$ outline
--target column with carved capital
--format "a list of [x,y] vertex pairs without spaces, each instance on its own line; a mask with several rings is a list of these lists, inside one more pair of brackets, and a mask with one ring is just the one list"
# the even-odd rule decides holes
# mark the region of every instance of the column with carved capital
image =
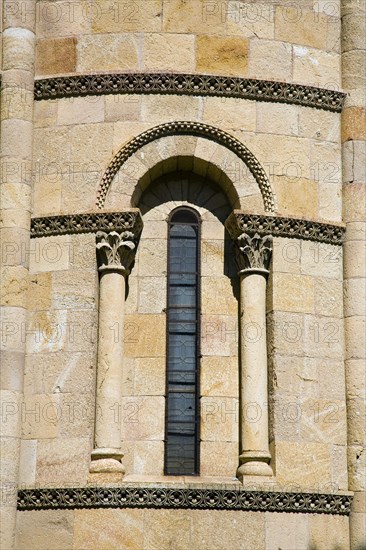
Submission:
[[240,436],[241,452],[239,458],[240,463],[237,472],[238,479],[242,481],[244,475],[274,475],[269,464],[271,458],[269,450],[268,417],[268,394],[266,320],[266,288],[268,271],[272,250],[272,236],[261,237],[257,234],[251,237],[243,232],[236,240],[236,256],[239,269],[240,283],[240,387],[241,394],[240,421]]
[[100,275],[98,349],[96,392],[95,439],[95,446],[92,452],[90,473],[115,473],[121,476],[126,472],[122,463],[123,454],[121,447],[121,410],[122,376],[124,349],[124,338],[123,333],[126,278],[134,258],[136,249],[135,234],[127,230],[121,233],[114,231],[107,233],[101,231],[96,234],[98,265]]

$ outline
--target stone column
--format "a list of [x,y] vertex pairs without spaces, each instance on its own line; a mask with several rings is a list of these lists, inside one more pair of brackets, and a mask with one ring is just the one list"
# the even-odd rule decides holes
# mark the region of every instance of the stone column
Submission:
[[0,547],[9,550],[14,546],[21,435],[21,404],[23,392],[23,384],[25,353],[25,340],[22,336],[26,325],[27,305],[27,292],[30,244],[30,227],[32,184],[32,160],[35,42],[35,18],[36,0],[27,0],[23,2],[11,2],[3,3],[2,16],[2,68],[0,130],[1,236],[1,282],[2,288],[1,311],[2,330],[1,347],[1,398],[3,415],[1,421],[1,507],[0,528],[1,532]]
[[114,473],[122,476],[126,472],[122,463],[123,453],[121,449],[121,405],[124,344],[124,311],[126,280],[135,255],[136,247],[134,234],[129,231],[120,233],[113,231],[109,233],[101,232],[96,233],[97,245],[96,243],[100,277],[99,310],[98,353],[96,391],[95,446],[91,456],[92,460],[90,469],[90,473]]
[[366,480],[365,476],[366,458],[365,447],[366,443],[365,424],[366,361],[365,350],[365,259],[366,221],[365,208],[366,186],[365,157],[366,138],[365,117],[365,60],[366,4],[364,0],[342,0],[341,5],[342,26],[341,31],[341,50],[342,88],[347,93],[341,120],[343,180],[343,219],[346,224],[346,232],[344,246],[344,306],[347,419],[349,490],[354,491],[354,495],[350,517],[350,549],[354,550],[363,548],[366,538],[365,514],[366,510]]
[[240,430],[240,438],[241,452],[239,458],[240,463],[237,472],[238,479],[242,481],[245,475],[254,475],[270,476],[274,473],[269,465],[271,457],[269,450],[268,415],[268,385],[267,362],[266,321],[266,288],[269,264],[272,251],[272,236],[261,237],[257,234],[251,237],[243,232],[236,240],[236,251],[240,280]]

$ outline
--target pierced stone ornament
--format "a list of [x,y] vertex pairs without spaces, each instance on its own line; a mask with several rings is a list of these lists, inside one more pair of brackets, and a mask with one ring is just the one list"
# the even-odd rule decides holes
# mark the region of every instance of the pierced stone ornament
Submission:
[[135,236],[132,232],[128,231],[120,233],[113,231],[107,233],[100,231],[96,233],[96,237],[97,243],[96,245],[99,267],[100,271],[111,269],[120,270],[128,274],[134,259],[136,246],[135,242]]
[[262,237],[257,233],[252,237],[245,233],[244,233],[237,238],[236,257],[236,261],[240,272],[251,271],[260,271],[268,273],[272,252],[273,237],[269,235]]

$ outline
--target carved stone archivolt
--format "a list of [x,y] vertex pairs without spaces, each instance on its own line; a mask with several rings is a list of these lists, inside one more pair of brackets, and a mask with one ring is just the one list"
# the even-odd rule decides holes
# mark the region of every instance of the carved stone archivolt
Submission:
[[64,76],[35,80],[35,99],[39,100],[92,95],[115,94],[173,94],[230,97],[260,101],[267,101],[294,104],[337,112],[341,111],[346,94],[334,90],[282,82],[224,76],[195,74],[159,73],[129,73],[125,74],[97,74]]
[[60,509],[105,508],[138,508],[203,509],[284,512],[343,515],[349,515],[352,501],[351,494],[332,494],[296,492],[250,491],[242,489],[223,489],[218,487],[208,488],[182,488],[125,486],[127,487],[90,487],[23,489],[18,492],[18,511],[33,510]]
[[255,179],[261,192],[265,211],[274,213],[276,209],[276,204],[275,195],[267,176],[261,165],[254,155],[238,140],[234,137],[216,127],[201,123],[188,121],[175,121],[156,126],[139,135],[132,139],[120,149],[114,157],[104,173],[97,191],[96,206],[101,209],[104,207],[107,194],[114,178],[125,162],[135,153],[146,144],[163,137],[173,135],[188,135],[206,138],[211,140],[225,147],[238,156],[246,165]]

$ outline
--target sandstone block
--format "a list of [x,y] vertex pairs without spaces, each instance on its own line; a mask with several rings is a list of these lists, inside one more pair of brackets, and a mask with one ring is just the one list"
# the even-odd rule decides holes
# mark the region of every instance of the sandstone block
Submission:
[[165,398],[162,396],[127,396],[122,399],[122,441],[164,441],[165,412]]
[[226,13],[227,27],[227,34],[243,36],[247,38],[256,37],[262,39],[274,39],[274,14],[275,7],[261,2],[253,4],[251,3],[243,3],[237,0],[229,0],[227,3]]
[[92,550],[97,542],[99,548],[118,548],[122,543],[124,548],[143,548],[143,515],[144,511],[139,509],[134,510],[120,509],[97,509],[95,510],[79,510],[75,511],[74,537],[74,547]]
[[137,95],[129,94],[113,95],[107,95],[104,97],[105,105],[105,122],[128,121],[136,121],[140,120],[142,97]]
[[288,550],[292,549],[303,550],[308,550],[308,518],[306,514],[281,514],[276,512],[272,513],[267,512],[265,515],[265,527],[266,539],[265,550],[276,550],[279,548]]
[[159,477],[164,475],[164,441],[145,441],[123,441],[122,444],[125,454],[123,460],[127,472],[127,476],[132,475],[136,480],[136,477],[149,476],[147,477],[142,477],[147,481],[151,481],[153,476]]
[[322,13],[315,14],[314,11],[303,9],[296,6],[278,6],[276,10],[275,23],[275,38],[284,42],[292,43],[296,35],[296,43],[319,49],[325,49],[328,29],[328,25],[329,17]]
[[195,67],[195,36],[188,34],[146,34],[144,38],[144,68],[148,71],[175,71],[178,66],[180,72],[193,72]]
[[366,110],[359,107],[348,107],[343,111],[342,116],[342,142],[350,140],[366,140],[366,124],[365,120]]
[[243,76],[247,75],[248,65],[248,40],[240,38],[222,38],[218,36],[198,36],[196,40],[196,70],[199,72],[206,72],[210,73]]
[[47,100],[45,101],[40,101],[34,102],[34,128],[48,127],[55,126],[57,117],[57,110],[58,100]]
[[[275,176],[275,182],[273,186],[275,189],[278,202],[278,206],[280,214],[296,217],[307,217],[315,219],[318,217],[318,185],[316,181],[299,177],[295,174],[301,174],[301,166],[296,163],[288,163],[285,167],[286,172],[290,173],[290,175],[282,176]],[[295,177],[291,177],[291,170],[294,176]]]
[[71,168],[74,173],[84,169],[88,172],[93,172],[104,171],[112,157],[113,137],[113,124],[104,123],[106,124],[85,124],[77,125],[70,130],[70,140],[71,150],[70,154]]
[[29,486],[35,483],[36,466],[37,448],[37,440],[22,440],[21,443],[20,459],[19,474],[19,481],[20,485],[24,484]]
[[27,299],[28,277],[26,269],[22,266],[14,266],[10,267],[1,268],[1,277],[0,302],[2,306],[6,306],[27,308]]
[[280,484],[294,484],[302,490],[310,492],[319,487],[331,482],[331,468],[329,446],[322,443],[309,443],[280,441],[275,444],[276,462],[276,481]]
[[70,510],[47,510],[40,513],[36,511],[19,512],[17,519],[17,540],[16,544],[19,550],[55,550],[68,549],[72,548],[73,540],[73,523],[74,511]]
[[258,102],[256,106],[257,110],[257,123],[256,128],[258,132],[277,134],[295,135],[299,135],[298,110],[297,106]]
[[60,99],[58,103],[57,124],[60,125],[67,125],[82,124],[102,122],[104,121],[104,100],[103,96],[88,96],[84,97],[76,97]]
[[162,0],[150,0],[147,2],[143,0],[134,0],[132,4],[127,4],[122,0],[112,1],[107,7],[110,9],[95,8],[95,17],[92,18],[92,32],[97,33],[116,33],[121,32],[121,28],[126,32],[136,33],[147,32],[159,32],[161,28]]
[[344,272],[346,278],[357,277],[364,277],[366,266],[366,260],[364,252],[364,242],[358,240],[356,241],[349,241],[344,243],[344,251],[345,265]]
[[90,35],[81,36],[78,41],[77,48],[77,72],[94,71],[99,71],[101,66],[106,71],[135,71],[139,69],[138,53],[140,49],[141,40],[139,36],[135,36],[124,33],[117,33],[119,34]]
[[244,100],[235,98],[228,98],[224,97],[220,98],[212,97],[205,97],[204,101],[203,122],[217,126],[229,132],[230,132],[234,129],[247,132],[255,131],[256,127],[256,106],[254,102]]
[[241,548],[245,539],[245,545],[249,548],[264,548],[265,540],[264,514],[255,512],[244,512],[239,513],[230,511],[208,510],[192,510],[191,514],[192,522],[192,539],[195,543],[196,547],[205,550],[220,550],[222,546],[224,532],[226,535],[227,544],[232,548]]
[[342,260],[342,248],[336,245],[306,241],[302,241],[301,246],[301,273],[314,276],[342,280],[343,275]]
[[335,142],[339,141],[341,118],[339,114],[329,112],[320,110],[314,110],[303,107],[297,107],[297,111],[299,119],[299,135],[303,137],[312,138],[310,139]]
[[125,315],[125,355],[128,357],[165,357],[165,315],[155,315]]
[[234,477],[238,464],[238,442],[202,441],[200,447],[200,472],[202,476],[212,476],[232,478]]
[[19,88],[15,85],[10,85],[10,86],[2,88],[1,107],[1,120],[12,119],[12,118],[30,121],[33,121],[33,93],[23,88]]
[[48,310],[51,306],[52,277],[50,272],[46,272],[42,273],[36,274],[29,276],[29,290],[27,300],[28,298],[28,308],[31,310]]
[[188,550],[191,543],[191,520],[190,515],[184,510],[165,510],[156,510],[144,511],[144,548],[157,548],[166,550],[173,547],[179,550]]
[[327,278],[317,278],[314,280],[315,300],[315,312],[316,314],[334,317],[342,317],[342,313],[343,309],[342,304],[342,284],[340,281]]
[[163,23],[163,32],[191,33],[197,34],[206,33],[210,33],[218,35],[225,34],[226,30],[225,10],[226,0],[223,2],[216,0],[209,4],[201,0],[190,0],[189,3],[184,0],[171,0],[164,2]]
[[18,162],[22,159],[26,160],[31,159],[32,149],[32,123],[26,120],[8,119],[2,120],[2,138],[1,142],[2,146],[2,157],[17,157]]
[[38,442],[37,451],[37,461],[36,482],[41,486],[47,486],[47,484],[56,484],[59,486],[65,485],[65,479],[67,484],[78,484],[82,485],[86,484],[89,469],[91,441],[89,437],[62,438],[58,438],[52,439],[44,439]]
[[292,73],[292,53],[290,44],[272,40],[261,40],[254,38],[250,40],[250,46],[249,75],[254,78],[258,78],[280,80],[286,81],[291,79]]
[[346,517],[333,515],[323,517],[323,515],[313,514],[309,518],[309,531],[311,543],[319,550],[327,550],[333,546],[337,547],[341,550],[346,550],[349,546],[349,524]]
[[166,306],[166,278],[162,277],[145,277],[140,280],[139,291],[139,300],[138,313],[153,313],[157,314],[162,313]]
[[225,397],[213,397],[201,397],[201,437],[202,441],[238,442],[239,406],[239,402],[237,398]]
[[318,86],[333,89],[340,89],[340,66],[338,53],[330,53],[304,46],[293,46],[294,57],[293,58],[293,80],[296,82],[313,86]]
[[201,360],[201,376],[200,387],[202,396],[213,397],[217,396],[238,398],[239,391],[238,382],[238,371],[239,373],[238,359],[234,357],[227,358],[219,357],[203,357]]
[[202,315],[201,320],[201,352],[202,356],[216,356],[225,357],[238,355],[238,328],[237,315]]
[[238,304],[237,299],[233,295],[231,282],[229,278],[217,277],[205,277],[207,276],[201,278],[202,299],[202,310],[204,314],[231,315],[235,315],[238,310]]
[[64,38],[38,39],[36,46],[36,61],[35,70],[37,75],[67,74],[75,72],[77,59],[76,41],[76,37],[66,37]]
[[31,272],[36,273],[54,271],[60,271],[68,269],[70,264],[70,258],[72,253],[71,246],[72,241],[70,236],[53,236],[32,240],[29,254],[30,262],[30,268]]
[[272,308],[277,311],[279,310],[284,311],[310,313],[314,311],[314,281],[312,277],[308,277],[303,275],[299,275],[290,273],[274,273],[272,280],[273,287],[272,298]]
[[157,358],[151,358],[147,357],[142,359],[139,358],[135,359],[134,377],[134,389],[135,395],[143,395],[147,396],[152,395],[158,395],[162,396],[165,395],[166,377],[166,363],[165,358],[161,357]]

